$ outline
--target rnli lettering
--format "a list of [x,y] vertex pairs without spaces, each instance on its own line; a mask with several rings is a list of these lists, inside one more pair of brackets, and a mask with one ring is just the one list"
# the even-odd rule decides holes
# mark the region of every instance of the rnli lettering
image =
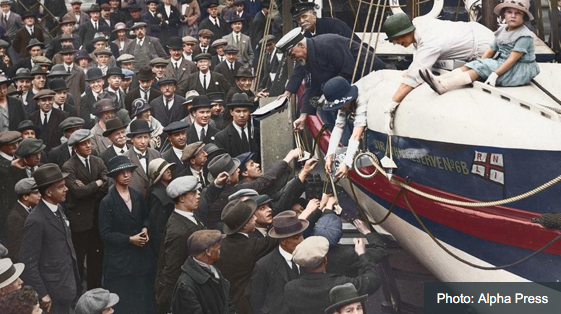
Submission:
[[[448,157],[431,155],[424,153],[420,156],[417,154],[411,152],[412,149],[401,149],[397,147],[392,147],[392,151],[394,158],[397,158],[410,161],[434,168],[451,172],[455,172],[461,174],[468,175],[470,172],[469,166],[466,162],[452,159]],[[375,149],[384,152],[385,150],[385,143],[374,139],[373,144]]]

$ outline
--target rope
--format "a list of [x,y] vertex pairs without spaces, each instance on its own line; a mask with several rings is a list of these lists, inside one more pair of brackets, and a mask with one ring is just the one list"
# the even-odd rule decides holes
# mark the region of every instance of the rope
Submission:
[[330,12],[331,18],[334,18],[335,17],[333,11],[333,7],[332,0],[328,0],[330,8]]
[[[371,45],[372,37],[376,23],[375,23],[378,16],[380,5],[381,0],[378,0],[378,1],[374,17],[374,22],[373,20],[368,43],[368,47],[372,46]],[[368,54],[367,54],[362,68],[361,77],[363,77],[365,72],[366,66],[368,63]],[[375,63],[375,55],[372,56],[371,64]],[[367,25],[365,25],[365,30],[367,29],[369,21],[367,19]],[[358,57],[359,59],[360,57],[360,53]],[[379,34],[379,29],[378,31],[378,36]]]
[[[382,24],[384,15],[385,17],[386,6],[384,6],[382,12],[381,17],[379,21],[378,29],[376,37],[376,40],[373,53],[372,61],[370,65],[369,73],[371,73],[373,71],[373,67],[375,62],[376,52],[377,54],[377,49],[379,41],[380,33],[383,23]],[[385,2],[386,4],[388,0],[385,0]],[[371,32],[371,37],[372,35],[372,30]]]
[[[351,83],[352,84],[355,82],[356,74],[359,64],[360,58],[364,44],[364,40],[365,38],[366,32],[363,32],[357,58],[353,72]],[[365,29],[367,29],[369,24],[370,16],[372,11],[372,7],[374,3],[374,0],[371,0],[367,15],[367,17]],[[352,39],[351,38],[350,43],[351,44],[352,43]],[[364,60],[365,63],[368,60]],[[379,4],[380,0],[378,0]],[[374,60],[371,61],[374,62]]]
[[[360,10],[362,2],[363,1],[360,1],[358,6],[357,13],[355,15],[355,19],[353,27],[352,34],[355,34],[358,22],[359,14],[360,14]],[[349,41],[349,49],[350,49],[352,45],[352,41],[353,40]],[[353,9],[355,8],[351,5],[351,8],[353,8]],[[349,0],[349,5],[350,3],[351,0]]]
[[412,207],[409,201],[406,192],[403,196],[405,202],[412,213],[416,219],[423,229],[437,245],[449,255],[458,261],[475,268],[483,270],[500,270],[516,266],[522,264],[536,255],[542,252],[560,239],[561,239],[561,234],[560,234],[536,251],[515,262],[509,264],[498,266],[488,267],[490,266],[482,266],[468,261],[460,257],[452,252],[441,243],[430,231],[422,221]]
[[267,18],[265,27],[262,39],[262,43],[260,49],[260,57],[256,71],[256,79],[253,83],[253,89],[256,93],[258,88],[261,77],[262,68],[263,68],[265,54],[264,53],[266,47],[266,43],[264,41],[265,37],[269,35],[270,29],[270,27],[272,23],[272,13],[274,1],[271,1],[269,7],[269,13],[267,14]]

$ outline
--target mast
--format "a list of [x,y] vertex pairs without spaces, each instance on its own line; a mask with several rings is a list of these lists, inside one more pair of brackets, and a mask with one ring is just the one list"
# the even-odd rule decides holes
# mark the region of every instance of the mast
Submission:
[[497,28],[497,21],[496,17],[493,12],[494,7],[497,5],[497,0],[484,0],[483,2],[482,0],[483,20],[483,24],[488,28],[494,32]]

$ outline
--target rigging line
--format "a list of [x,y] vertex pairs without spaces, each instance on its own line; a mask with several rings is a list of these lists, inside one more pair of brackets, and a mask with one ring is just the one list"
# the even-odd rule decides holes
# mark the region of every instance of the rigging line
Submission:
[[[381,17],[379,21],[378,30],[376,37],[376,40],[373,53],[373,60],[370,65],[369,73],[373,72],[374,60],[376,56],[378,44],[379,42],[380,34],[383,24],[383,18],[385,15],[385,13],[387,6],[384,6],[382,12]],[[385,2],[386,4],[388,0],[385,0]]]
[[[373,32],[376,24],[376,20],[378,16],[381,0],[378,0],[377,4],[376,9],[372,23],[372,27],[369,36],[368,46],[368,50],[370,50]],[[363,77],[368,63],[368,51],[367,53],[362,67],[361,76],[362,77]],[[373,56],[371,60],[371,64],[375,62],[375,56]],[[365,30],[365,33],[368,27],[368,26],[365,26],[364,32]]]
[[[355,64],[351,81],[352,85],[355,81],[356,75],[360,60],[360,58],[362,51],[364,43],[366,32],[363,32],[358,52],[358,55]],[[372,10],[372,7],[374,3],[374,0],[371,0],[370,5],[368,11],[366,22],[365,31],[368,27],[370,18]],[[353,41],[351,37],[350,42],[351,45]]]
[[[355,19],[353,27],[352,34],[350,35],[354,36],[357,27],[359,15],[360,15],[360,10],[362,2],[363,1],[360,1],[358,7],[358,9],[355,16]],[[352,41],[353,40],[349,41],[349,49],[350,49],[352,45]],[[352,0],[348,0],[350,1]]]
[[264,53],[266,45],[264,39],[268,36],[270,31],[270,27],[272,23],[272,12],[274,1],[271,1],[269,7],[269,11],[267,15],[267,18],[265,28],[261,42],[260,53],[258,64],[256,71],[256,80],[254,81],[253,88],[254,92],[258,92],[257,91],[259,85],[259,82],[261,78],[261,74],[264,61]]

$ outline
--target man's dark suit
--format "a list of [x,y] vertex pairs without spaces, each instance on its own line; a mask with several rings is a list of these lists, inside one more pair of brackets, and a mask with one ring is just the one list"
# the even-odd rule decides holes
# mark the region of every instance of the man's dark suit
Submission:
[[70,75],[64,78],[68,88],[68,93],[74,96],[77,113],[79,115],[81,97],[79,97],[85,90],[86,86],[85,77],[85,73],[83,69],[76,64],[74,64],[70,73]]
[[324,314],[324,311],[331,303],[329,299],[329,291],[336,286],[351,283],[357,288],[358,295],[373,294],[380,286],[380,279],[376,270],[376,266],[374,260],[369,258],[368,254],[363,254],[358,258],[361,262],[361,274],[357,277],[348,277],[327,273],[309,273],[303,270],[299,279],[292,280],[285,285],[285,303],[290,313]]
[[[190,73],[196,73],[198,70],[195,63],[192,61],[187,60],[183,57],[179,67],[177,74],[173,63],[176,61],[171,58],[169,63],[166,68],[164,75],[164,77],[172,78],[176,79],[178,83],[186,79]],[[184,94],[180,96],[186,96]]]
[[56,216],[42,200],[31,212],[27,218],[24,225],[22,243],[20,249],[19,261],[26,265],[21,277],[25,284],[30,286],[38,293],[39,299],[49,295],[53,303],[51,313],[68,313],[71,304],[81,293],[82,287],[78,271],[77,261],[71,237],[71,233],[66,216],[60,203]]
[[[215,139],[216,139],[216,135],[219,131],[219,130],[209,124],[206,131],[205,138],[201,141],[205,143],[205,144],[214,143]],[[200,141],[199,136],[201,134],[197,134],[196,128],[195,127],[195,123],[194,123],[188,128],[187,133],[187,144],[190,144],[195,142]]]
[[[202,53],[202,47],[201,49],[200,45],[195,45],[193,48],[192,56],[193,58],[197,56],[198,54]],[[212,55],[212,56],[216,55],[216,51],[215,48],[208,46],[207,45],[206,52],[208,53]]]
[[[133,112],[131,106],[132,108],[132,102],[136,99],[141,98],[140,87],[131,90],[126,96],[125,101],[125,105],[126,109],[130,114],[132,118],[132,116]],[[158,90],[154,88],[150,88],[148,102],[150,103],[155,99],[160,96],[161,96],[161,92]]]
[[290,281],[299,278],[292,271],[284,257],[280,253],[278,246],[271,252],[259,260],[255,265],[251,278],[251,290],[250,299],[254,314],[268,313],[289,314],[288,310],[285,305],[284,290],[285,285]]
[[31,70],[32,66],[31,59],[30,57],[25,57],[27,58],[20,58],[18,62],[12,67],[8,69],[8,73],[7,73],[9,77],[14,77],[17,71],[17,69],[24,68]]
[[209,71],[207,74],[210,73],[210,79],[209,77],[206,90],[202,85],[202,84],[199,78],[199,72],[196,72],[189,75],[186,80],[182,81],[177,87],[180,95],[185,95],[186,91],[195,90],[201,95],[205,95],[209,93],[215,92],[219,92],[226,93],[230,89],[231,85],[226,79],[223,75],[216,72]]
[[61,110],[67,113],[69,117],[77,117],[77,113],[76,108],[75,106],[70,104],[68,102],[64,104],[63,105],[63,109]]
[[176,179],[179,175],[184,169],[189,167],[189,163],[187,162],[183,162],[178,158],[173,149],[174,148],[171,148],[162,153],[162,158],[166,160],[169,163],[175,163],[175,166],[172,172],[172,177]]
[[63,135],[61,130],[59,128],[59,124],[65,120],[68,116],[67,112],[52,108],[50,116],[48,122],[46,126],[42,124],[43,116],[44,114],[42,110],[38,110],[30,115],[29,118],[33,123],[41,129],[41,138],[46,146],[47,153],[52,148],[57,146],[61,144],[60,139]]
[[[61,36],[63,35],[56,36],[58,37],[53,38],[51,42],[47,47],[45,52],[45,56],[50,59],[52,60],[55,54],[56,54],[62,50],[62,46],[60,42],[61,40]],[[72,40],[73,47],[77,49],[77,48],[81,46],[82,41],[80,37],[77,35],[71,34],[73,41]]]
[[164,127],[175,121],[179,121],[189,114],[188,113],[183,104],[185,98],[175,94],[173,97],[173,104],[170,110],[164,103],[164,95],[162,95],[150,102],[150,106],[152,107],[152,113],[153,117],[159,121]]
[[213,40],[221,38],[226,35],[230,33],[232,31],[231,29],[225,20],[219,17],[218,18],[219,22],[219,26],[216,26],[209,18],[211,17],[209,17],[200,22],[198,29],[200,30],[203,29],[207,29],[213,32],[214,36],[213,35]]
[[221,243],[221,259],[214,265],[221,270],[225,278],[231,283],[230,296],[231,301],[235,303],[239,313],[252,313],[249,299],[250,283],[251,275],[256,262],[274,249],[277,245],[277,240],[269,237],[260,239],[254,238],[249,238],[244,235],[239,233],[235,233],[224,238]]
[[[149,187],[150,181],[139,160],[136,153],[132,147],[125,154],[137,168],[133,170],[133,174],[132,175],[129,187],[133,188],[142,194],[142,198],[146,200],[146,195]],[[148,166],[150,162],[156,158],[161,158],[161,154],[157,151],[151,148],[147,148],[146,153],[148,157],[147,166]]]
[[[68,217],[70,221],[70,227],[72,231],[73,242],[75,246],[80,274],[83,275],[84,271],[83,266],[87,255],[87,269],[88,289],[101,287],[101,283],[103,252],[101,239],[99,235],[98,222],[98,217],[99,203],[107,193],[108,189],[107,178],[107,169],[102,159],[95,156],[90,156],[89,159],[90,170],[88,170],[79,158],[78,154],[74,154],[62,167],[62,171],[69,173],[66,179],[66,185],[69,189],[66,204]],[[98,186],[95,180],[103,180],[104,184]],[[78,180],[82,182],[84,186],[79,186],[76,182]]]
[[94,110],[94,105],[97,101],[103,99],[107,98],[112,100],[111,96],[103,90],[98,96],[98,100],[94,96],[91,89],[87,89],[85,93],[81,95],[80,103],[79,114],[81,118],[85,121],[83,128],[88,129],[93,128],[95,124],[95,120],[91,116]]
[[123,91],[119,89],[116,94],[108,89],[105,89],[105,90],[113,100],[114,102],[114,106],[116,109],[117,110],[124,109],[125,107],[125,101],[126,95]]
[[[283,56],[279,62],[279,60],[274,49],[272,57],[270,53],[266,53],[264,61],[261,75],[261,79],[259,83],[259,90],[266,88],[270,96],[277,96],[283,93],[288,77],[286,58]],[[275,73],[274,79],[271,79],[270,73]]]
[[[7,102],[9,114],[9,130],[17,130],[20,122],[28,119],[24,106],[21,100],[14,97],[8,96],[7,98]],[[0,130],[0,132],[3,131],[5,130]],[[58,124],[57,127],[58,129]]]
[[98,21],[98,30],[95,29],[93,25],[91,20],[84,24],[80,25],[78,33],[79,36],[82,40],[81,45],[85,47],[86,45],[90,44],[96,33],[101,32],[108,32],[106,33],[112,32],[110,28],[104,20],[100,18]]
[[45,43],[44,35],[42,29],[35,24],[34,23],[33,28],[34,36],[31,36],[27,28],[23,27],[18,30],[13,40],[12,45],[15,51],[19,54],[20,58],[25,58],[30,56],[27,47],[31,39],[34,38],[40,42]]
[[[210,66],[211,71],[214,71],[215,67],[221,62],[222,62],[219,58],[218,54],[214,55],[213,54],[211,61],[211,68]],[[225,60],[225,56],[222,56],[222,59]]]
[[[103,160],[106,166],[107,166],[110,159],[117,156],[117,155],[113,147],[113,145],[111,145],[101,153],[99,157]],[[128,149],[131,149],[131,145],[127,144],[126,143]]]
[[[233,157],[235,157],[248,151],[243,149],[242,140],[238,132],[234,127],[232,121],[225,129],[221,131],[216,134],[214,143],[220,148],[222,148]],[[249,151],[250,151],[258,155],[260,150],[259,145],[255,139],[255,138],[251,136],[251,132],[252,131],[248,130]],[[255,160],[259,160],[259,158],[255,156]]]
[[62,144],[51,149],[51,150],[48,154],[48,162],[57,164],[61,169],[64,164],[64,163],[70,159],[71,155],[70,151],[69,150],[68,144],[66,142]]
[[[250,35],[252,48],[256,53],[256,59],[258,56],[260,50],[256,50],[260,40],[262,40],[264,33],[266,21],[267,17],[262,13],[264,12],[260,11],[254,16],[250,29]],[[270,34],[272,30],[271,26],[271,29]]]
[[6,159],[0,155],[0,178],[4,178],[0,182],[0,228],[0,239],[4,239],[6,231],[4,227],[7,217],[17,201],[18,197],[14,190],[14,187],[17,182],[22,179],[27,178],[27,174],[25,170],[19,169],[11,166],[11,160]]
[[19,202],[16,202],[14,206],[8,216],[6,220],[5,229],[7,243],[8,255],[14,263],[18,262],[20,249],[25,221],[29,214],[28,210]]
[[242,63],[237,61],[234,62],[234,71],[231,71],[229,67],[229,63],[226,61],[224,61],[220,63],[215,67],[214,71],[223,75],[233,87],[235,84],[235,80],[234,76],[242,66]]

